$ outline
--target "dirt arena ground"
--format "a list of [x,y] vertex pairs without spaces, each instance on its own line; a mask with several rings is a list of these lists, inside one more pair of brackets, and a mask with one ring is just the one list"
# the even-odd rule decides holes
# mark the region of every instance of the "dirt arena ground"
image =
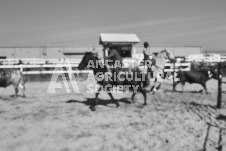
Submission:
[[[81,93],[67,93],[64,87],[57,89],[56,94],[48,94],[47,91],[49,84],[48,82],[39,82],[27,83],[26,94],[26,98],[19,97],[15,100],[10,96],[14,93],[13,88],[9,87],[5,89],[0,88],[0,151],[76,151],[109,151],[113,150],[124,151],[129,151],[133,150],[142,151],[203,151],[226,150],[226,105],[223,101],[223,108],[219,110],[215,108],[217,97],[217,81],[211,80],[206,83],[210,93],[209,95],[197,93],[202,87],[199,85],[194,84],[192,85],[186,84],[185,91],[183,94],[179,92],[172,92],[172,87],[167,85],[163,85],[159,92],[154,95],[148,94],[148,106],[143,106],[143,97],[139,93],[135,98],[135,103],[130,100],[131,94],[126,93],[114,94],[114,97],[119,100],[120,108],[115,108],[115,104],[111,102],[109,96],[105,93],[100,93],[100,103],[96,112],[90,111],[89,106],[94,100],[95,94],[87,93],[87,85],[93,82],[78,81],[79,89]],[[226,101],[225,94],[222,99]],[[181,90],[179,85],[176,90]]]

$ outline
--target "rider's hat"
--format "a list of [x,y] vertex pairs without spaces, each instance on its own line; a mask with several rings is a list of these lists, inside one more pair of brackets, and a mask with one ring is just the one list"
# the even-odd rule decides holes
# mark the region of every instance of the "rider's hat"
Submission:
[[114,46],[110,43],[109,42],[106,46],[109,48],[112,48]]
[[148,42],[144,42],[144,47],[149,47],[149,43]]

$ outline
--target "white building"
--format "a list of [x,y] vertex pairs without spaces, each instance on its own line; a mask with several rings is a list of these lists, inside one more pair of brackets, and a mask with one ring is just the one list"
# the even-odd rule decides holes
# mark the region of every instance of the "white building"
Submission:
[[[4,56],[8,58],[81,58],[86,51],[88,51],[93,50],[93,49],[102,51],[104,46],[100,45],[87,45],[85,46],[22,46],[16,47],[18,46],[12,47],[1,47],[0,45],[0,57]],[[150,48],[153,53],[158,52],[164,49],[171,51],[176,56],[187,56],[191,54],[201,54],[202,52],[202,47],[198,46],[151,46]],[[133,46],[132,57],[134,58],[138,58],[143,57],[143,47],[141,43],[138,44]]]

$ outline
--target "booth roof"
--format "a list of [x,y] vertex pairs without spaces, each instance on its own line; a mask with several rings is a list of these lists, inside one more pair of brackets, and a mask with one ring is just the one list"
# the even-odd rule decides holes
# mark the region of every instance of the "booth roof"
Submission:
[[140,41],[140,40],[137,36],[136,34],[122,34],[106,33],[101,33],[100,35],[100,39],[99,44],[108,43],[139,43]]

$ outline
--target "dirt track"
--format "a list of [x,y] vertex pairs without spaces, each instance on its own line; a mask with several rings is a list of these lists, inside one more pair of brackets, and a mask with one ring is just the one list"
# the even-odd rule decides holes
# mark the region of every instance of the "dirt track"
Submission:
[[[202,88],[198,85],[186,85],[185,90],[188,92],[182,93],[171,91],[169,86],[163,86],[161,90],[153,96],[149,94],[148,97],[147,106],[142,106],[143,98],[141,94],[137,94],[135,104],[130,100],[131,94],[114,94],[114,97],[119,100],[120,108],[115,108],[115,104],[112,103],[108,95],[103,92],[100,96],[101,100],[96,112],[92,112],[88,106],[93,102],[94,94],[87,94],[86,91],[87,82],[78,82],[81,93],[77,94],[72,93],[68,94],[65,89],[58,89],[56,94],[47,94],[48,83],[27,83],[27,98],[20,97],[15,100],[9,96],[13,94],[13,88],[0,89],[0,129],[1,133],[0,138],[0,145],[1,151],[29,151],[34,150],[51,151],[90,150],[94,151],[105,150],[142,150],[147,151],[151,150],[158,151],[192,151],[205,149],[210,151],[220,149],[226,150],[226,120],[225,103],[222,110],[217,110],[211,106],[216,105],[217,91],[217,83],[214,79],[206,83],[211,95],[200,94],[195,92]],[[180,90],[180,85],[176,88]],[[220,118],[217,121],[216,117]]]

